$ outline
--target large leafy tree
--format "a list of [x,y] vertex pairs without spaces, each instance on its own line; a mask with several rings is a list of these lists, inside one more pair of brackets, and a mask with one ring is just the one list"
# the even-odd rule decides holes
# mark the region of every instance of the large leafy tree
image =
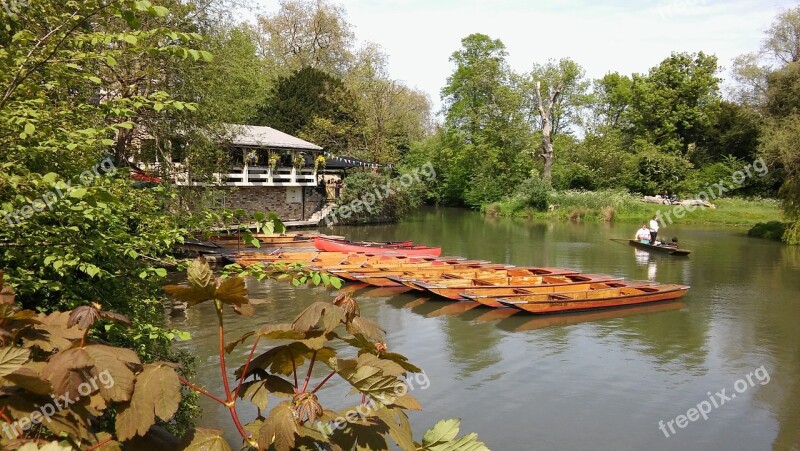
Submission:
[[648,72],[647,76],[634,75],[631,103],[627,111],[631,135],[642,142],[655,145],[662,151],[684,155],[689,151],[690,146],[701,141],[714,121],[718,107],[719,101],[716,57],[700,52],[696,54],[682,53],[674,53]]
[[287,133],[300,136],[317,144],[334,153],[351,153],[359,147],[357,131],[359,126],[359,116],[355,97],[347,88],[342,80],[330,74],[311,67],[305,67],[291,75],[279,78],[264,103],[259,109],[254,121],[256,125],[266,125]]
[[474,206],[497,200],[511,191],[527,175],[532,165],[528,158],[519,158],[520,154],[531,150],[530,134],[522,113],[521,105],[522,97],[515,85],[513,75],[506,61],[506,49],[502,41],[493,39],[483,34],[473,34],[462,39],[462,48],[452,54],[450,60],[455,64],[455,68],[442,91],[446,131],[451,137],[442,142],[442,151],[451,155],[445,172],[449,173],[447,191],[464,193],[459,203]]

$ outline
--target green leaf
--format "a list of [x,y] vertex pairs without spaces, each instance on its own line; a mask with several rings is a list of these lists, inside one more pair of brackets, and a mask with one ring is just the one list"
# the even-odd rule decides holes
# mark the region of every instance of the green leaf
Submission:
[[58,174],[51,172],[43,176],[42,179],[43,182],[51,185],[55,183],[58,178]]
[[153,109],[157,112],[161,111],[164,107],[164,104],[160,102],[155,102],[153,106]]
[[24,127],[24,132],[29,135],[31,135],[35,132],[36,128],[34,124],[30,123],[26,123]]
[[341,279],[337,277],[331,277],[330,282],[331,285],[336,289],[340,289],[342,286],[342,279]]
[[211,62],[215,59],[214,58],[213,54],[207,51],[200,51],[201,58],[205,61],[207,62]]
[[70,197],[74,198],[79,199],[83,198],[87,193],[87,189],[85,188],[75,188],[70,191]]
[[99,77],[95,76],[88,76],[87,79],[96,84],[101,84],[102,82],[102,81]]
[[110,67],[115,67],[117,64],[116,60],[111,56],[107,56],[106,59],[106,64]]
[[152,4],[150,1],[146,0],[139,0],[134,3],[134,5],[135,9],[139,11],[145,12],[149,10],[151,8]]
[[167,270],[164,268],[157,268],[153,271],[160,277],[165,277],[167,274]]
[[150,8],[150,12],[158,17],[162,17],[166,16],[169,12],[170,11],[166,8],[162,6],[154,6]]
[[138,43],[138,39],[135,36],[131,35],[123,35],[122,39],[126,42],[132,45],[136,45]]
[[199,51],[194,49],[188,49],[189,55],[191,55],[194,61],[196,61],[200,59],[201,55]]
[[451,441],[457,436],[460,428],[460,419],[448,419],[439,421],[436,425],[427,431],[424,435],[421,443],[426,446],[433,446]]

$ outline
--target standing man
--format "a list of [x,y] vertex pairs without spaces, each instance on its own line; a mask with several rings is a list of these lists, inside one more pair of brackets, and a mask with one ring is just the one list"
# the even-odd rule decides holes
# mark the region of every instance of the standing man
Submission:
[[659,228],[659,224],[657,219],[657,215],[654,215],[649,224],[650,236],[651,240],[650,244],[655,246],[656,242],[656,239]]

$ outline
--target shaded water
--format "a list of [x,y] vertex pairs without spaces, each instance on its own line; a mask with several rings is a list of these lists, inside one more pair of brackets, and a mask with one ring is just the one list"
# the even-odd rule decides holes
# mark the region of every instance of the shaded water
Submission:
[[[679,236],[682,246],[694,250],[689,258],[652,255],[608,239],[633,236],[637,224],[616,225],[541,223],[485,217],[477,213],[451,209],[426,209],[399,224],[362,227],[338,227],[333,232],[355,239],[413,241],[441,246],[444,254],[522,265],[567,267],[590,273],[608,273],[630,278],[691,285],[693,289],[679,302],[580,314],[533,317],[487,309],[464,310],[460,305],[422,299],[410,294],[394,294],[385,289],[356,290],[363,315],[377,320],[386,330],[390,351],[402,353],[425,371],[412,393],[425,409],[410,414],[417,438],[440,418],[462,417],[462,431],[474,431],[494,450],[563,449],[567,450],[800,449],[800,249],[746,237],[744,229],[672,225],[662,234]],[[228,342],[261,324],[289,321],[307,305],[334,296],[333,291],[320,288],[293,288],[289,283],[247,281],[252,298],[260,300],[254,320],[227,314]],[[191,331],[193,340],[179,344],[199,356],[198,380],[208,387],[220,387],[215,322],[212,305],[203,305],[174,320],[172,326]],[[339,409],[359,402],[341,383],[331,383],[319,392],[324,407]],[[224,428],[232,442],[236,436],[226,411],[203,398],[203,426]],[[680,429],[673,419],[712,397],[718,405],[722,388],[730,400]],[[244,361],[247,350],[243,346],[232,354],[232,368]],[[659,428],[659,421],[673,421],[674,434],[665,425],[669,438]],[[740,389],[749,374],[752,384],[737,394],[734,385]],[[256,412],[242,407],[242,416],[249,420]]]

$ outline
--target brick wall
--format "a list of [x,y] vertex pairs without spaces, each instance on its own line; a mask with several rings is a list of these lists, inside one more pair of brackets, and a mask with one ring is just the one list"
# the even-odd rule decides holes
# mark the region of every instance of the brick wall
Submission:
[[313,214],[324,206],[326,196],[315,187],[303,187],[305,198],[305,210],[301,198],[296,202],[287,203],[287,187],[232,187],[225,192],[225,207],[232,209],[242,208],[250,213],[257,211],[268,212],[275,212],[283,221],[309,219]]

